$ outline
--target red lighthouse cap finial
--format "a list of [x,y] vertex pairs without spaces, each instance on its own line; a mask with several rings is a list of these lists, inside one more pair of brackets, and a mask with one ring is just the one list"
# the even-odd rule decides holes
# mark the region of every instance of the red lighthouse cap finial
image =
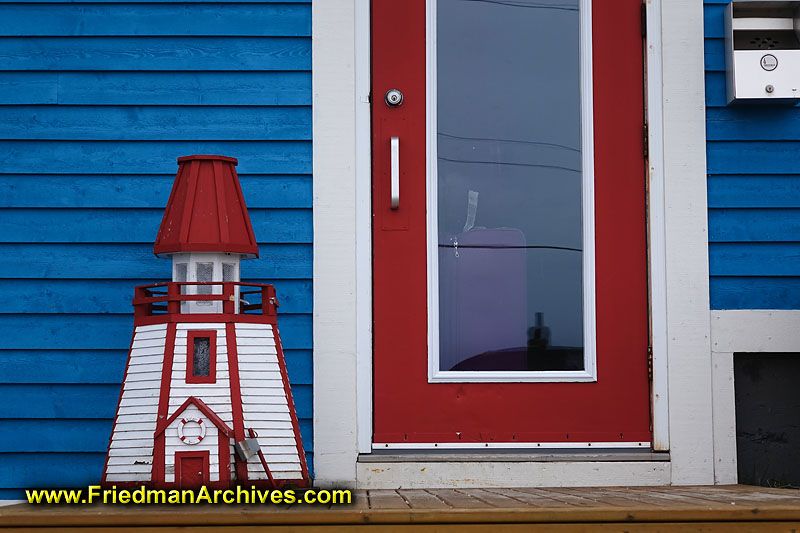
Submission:
[[213,155],[192,155],[178,158],[179,167],[154,246],[155,255],[161,255],[185,252],[225,252],[242,254],[248,257],[258,257],[258,249],[235,167],[239,163],[235,158]]

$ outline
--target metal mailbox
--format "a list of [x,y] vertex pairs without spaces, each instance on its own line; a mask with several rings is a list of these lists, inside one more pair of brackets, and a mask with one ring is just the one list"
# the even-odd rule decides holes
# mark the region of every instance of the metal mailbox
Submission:
[[735,0],[727,6],[725,13],[726,77],[728,103],[746,101],[773,101],[795,103],[800,100],[800,1],[767,1]]

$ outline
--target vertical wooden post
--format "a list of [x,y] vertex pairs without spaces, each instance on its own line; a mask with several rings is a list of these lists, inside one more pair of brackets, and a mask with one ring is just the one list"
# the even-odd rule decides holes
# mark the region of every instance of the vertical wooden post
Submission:
[[222,307],[224,314],[233,314],[235,310],[234,292],[235,288],[233,282],[223,282],[223,289],[222,293],[224,298]]
[[274,286],[270,285],[262,286],[262,314],[266,316],[276,316],[278,304],[276,296],[276,292]]
[[[135,318],[150,316],[151,313],[150,304],[144,303],[134,303],[134,314]],[[134,293],[134,300],[144,299],[148,296],[148,292],[145,288],[136,286]]]
[[167,307],[167,312],[170,314],[179,314],[181,307],[181,302],[175,298],[180,295],[181,292],[179,286],[175,283],[167,283],[167,294],[168,298]]

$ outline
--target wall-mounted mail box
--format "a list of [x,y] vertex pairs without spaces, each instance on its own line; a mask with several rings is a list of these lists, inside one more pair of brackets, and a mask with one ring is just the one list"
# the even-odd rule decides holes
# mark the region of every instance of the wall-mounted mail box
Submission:
[[728,103],[746,101],[777,101],[790,103],[800,101],[800,1],[767,1],[735,0],[727,6],[725,13],[726,75]]

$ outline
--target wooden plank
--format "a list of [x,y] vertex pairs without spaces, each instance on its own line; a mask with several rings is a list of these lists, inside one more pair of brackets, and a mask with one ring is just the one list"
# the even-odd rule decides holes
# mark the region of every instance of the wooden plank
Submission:
[[69,383],[92,384],[119,384],[122,380],[128,350],[0,350],[0,383]]
[[370,509],[409,509],[409,504],[396,490],[368,490],[367,495]]
[[33,3],[10,5],[3,8],[4,17],[0,23],[0,35],[9,36],[98,36],[121,35],[128,36],[185,35],[208,36],[310,36],[311,24],[311,4],[270,5],[265,4],[230,3],[223,8],[218,5],[194,4],[177,5],[168,3],[150,4],[65,4],[45,5]]
[[800,238],[800,209],[751,209],[709,209],[709,242],[797,242]]
[[58,100],[58,74],[53,72],[39,73],[32,76],[25,73],[8,73],[0,77],[0,100],[5,104],[56,104]]
[[704,43],[704,62],[705,70],[708,71],[725,72],[725,50],[724,39],[706,39]]
[[800,108],[767,106],[760,106],[756,108],[751,107],[725,108],[710,108],[706,110],[707,138],[714,141],[797,141],[800,136],[797,130],[797,124],[800,119]]
[[[132,327],[130,317],[125,315],[56,315],[0,315],[0,338],[4,339],[4,349],[41,349],[53,346],[68,346],[74,349],[124,349],[130,345],[130,336]],[[306,314],[287,314],[280,317],[283,342],[287,349],[312,349],[311,316]],[[140,341],[144,346],[148,341]]]
[[[4,405],[4,417],[11,419],[110,419],[114,417],[116,405],[119,397],[120,385],[77,384],[73,385],[49,384],[0,384],[0,405]],[[310,385],[293,385],[293,396],[299,419],[310,420],[312,415],[312,393]],[[131,397],[140,398],[157,396],[158,392],[133,391]]]
[[721,277],[711,276],[710,281],[710,297],[711,309],[781,309],[785,310],[800,309],[800,277]]
[[571,506],[584,507],[598,505],[595,501],[584,496],[580,496],[555,492],[548,489],[528,488],[513,488],[511,489],[489,489],[487,490],[500,491],[525,503],[525,505],[533,507],[552,507]]
[[493,490],[463,488],[461,489],[456,489],[457,492],[484,503],[492,507],[501,508],[518,508],[524,504],[521,500],[509,495]]
[[[124,210],[103,208],[83,209],[49,209],[28,208],[24,209],[5,209],[0,220],[0,242],[18,243],[154,243],[163,214],[163,209],[128,209]],[[312,213],[310,209],[258,209],[250,208],[249,214],[260,243],[311,243],[313,239]]]
[[13,487],[85,487],[95,483],[99,480],[102,470],[105,457],[105,453],[3,453],[2,457],[3,467],[0,471],[0,487],[8,488]]
[[107,70],[126,71],[213,70],[217,71],[278,70],[286,71],[310,69],[310,38],[295,37],[96,37],[89,39],[78,37],[43,37],[35,39],[9,37],[4,39],[4,52],[0,59],[0,70],[24,71],[37,70]]
[[707,146],[707,169],[710,174],[788,174],[796,173],[800,165],[800,152],[797,141],[756,141],[752,142],[732,141],[708,141]]
[[800,175],[713,175],[708,177],[708,202],[710,208],[800,208]]
[[495,506],[482,500],[475,498],[468,494],[455,489],[428,489],[427,492],[439,498],[450,507],[457,508],[470,509],[491,508]]
[[16,106],[0,105],[0,140],[136,140],[191,141],[311,140],[311,106],[272,106],[268,107],[240,106],[85,106]]
[[[42,175],[6,174],[0,176],[0,207],[35,208],[55,207],[60,208],[153,208],[162,209],[166,205],[175,174],[153,175]],[[310,208],[312,204],[311,175],[287,175],[239,174],[240,181],[247,206],[251,209],[266,208]]]
[[161,174],[174,170],[177,157],[189,154],[205,153],[234,155],[239,159],[238,172],[256,174],[311,174],[311,141],[273,141],[265,140],[243,141],[121,141],[112,143],[100,141],[60,141],[32,140],[10,141],[0,141],[0,157],[5,161],[4,172],[12,174],[32,172],[39,172],[43,169],[64,174],[106,174],[113,173],[136,174]]
[[73,419],[39,420],[1,419],[0,424],[0,453],[19,451],[23,448],[30,452],[100,452],[105,453],[111,431],[112,422],[108,419]]
[[709,243],[709,258],[710,276],[796,276],[800,269],[800,243]]
[[725,5],[721,4],[710,4],[706,2],[703,7],[704,21],[704,34],[706,38],[724,38],[724,17]]
[[397,492],[411,509],[449,509],[450,507],[439,498],[423,490],[413,489],[406,489],[404,490],[397,490]]
[[705,72],[706,88],[706,102],[708,107],[725,107],[727,104],[726,87],[725,72]]

